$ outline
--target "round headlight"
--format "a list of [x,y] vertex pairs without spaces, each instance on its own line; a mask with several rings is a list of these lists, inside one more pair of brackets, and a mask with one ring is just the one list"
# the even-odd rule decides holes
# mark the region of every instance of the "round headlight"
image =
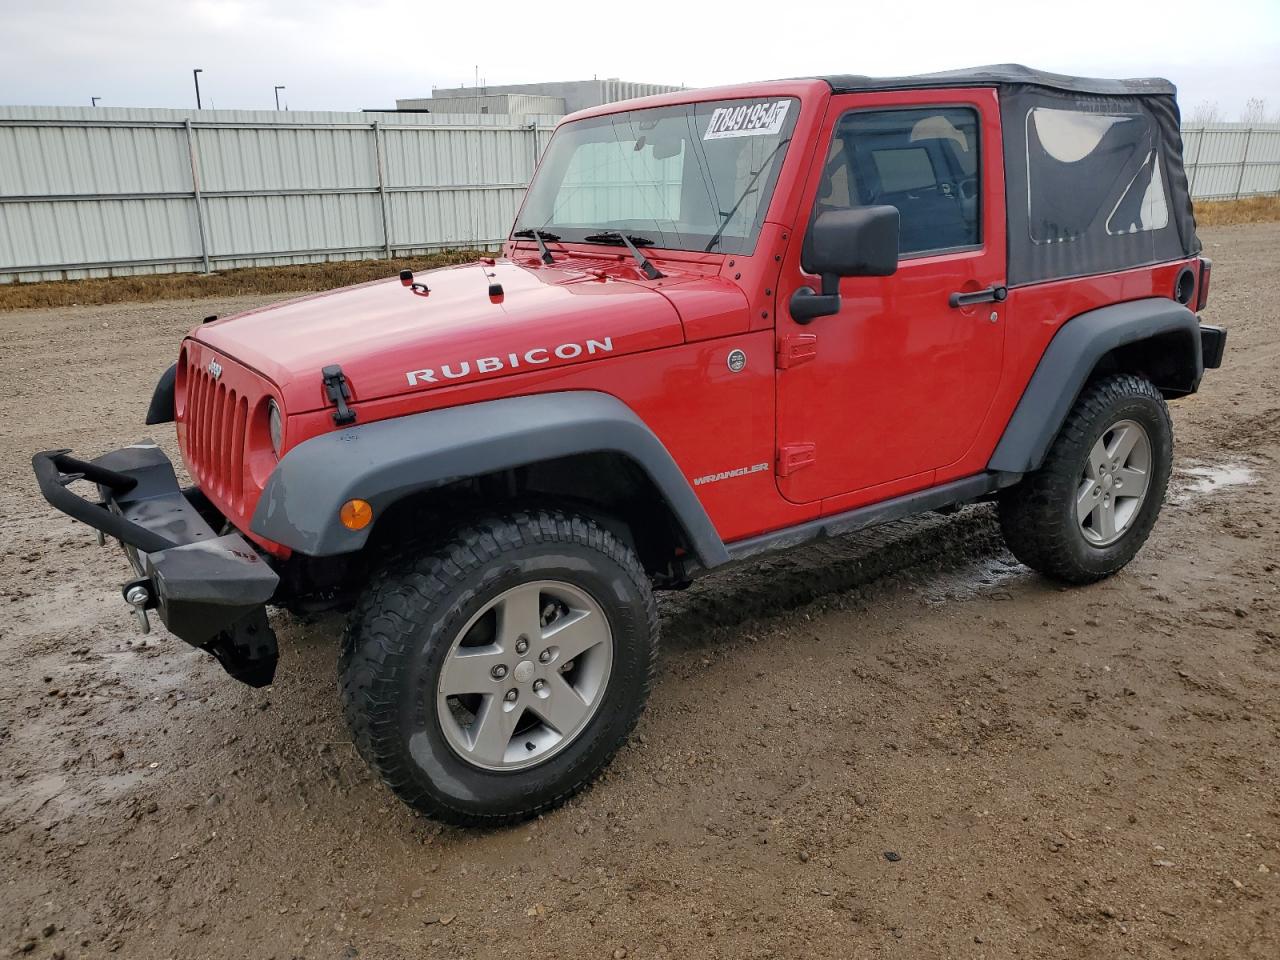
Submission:
[[282,446],[283,430],[283,420],[279,408],[274,399],[270,399],[268,406],[269,426],[270,438],[273,450],[277,458],[280,456]]

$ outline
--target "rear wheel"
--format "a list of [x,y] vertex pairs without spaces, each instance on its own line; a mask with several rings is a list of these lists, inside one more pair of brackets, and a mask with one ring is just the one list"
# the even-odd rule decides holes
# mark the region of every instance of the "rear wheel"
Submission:
[[631,730],[648,695],[657,651],[656,613],[648,580],[630,548],[591,520],[555,510],[536,510],[487,519],[460,529],[442,546],[376,576],[351,619],[341,659],[343,701],[358,750],[384,781],[406,802],[436,818],[456,824],[494,824],[522,819],[561,803],[596,777]]
[[1000,496],[1000,517],[1004,537],[1017,559],[1044,574],[1069,583],[1089,583],[1113,574],[1127,564],[1146,541],[1162,505],[1172,465],[1172,425],[1164,398],[1149,380],[1124,373],[1093,382],[1084,390],[1050,449],[1042,467]]

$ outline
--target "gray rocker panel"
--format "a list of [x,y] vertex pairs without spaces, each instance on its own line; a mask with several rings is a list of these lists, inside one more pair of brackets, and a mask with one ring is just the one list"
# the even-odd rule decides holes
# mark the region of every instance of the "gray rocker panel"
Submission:
[[710,568],[728,560],[728,555],[708,516],[664,445],[636,415],[616,398],[593,391],[572,391],[509,398],[426,412],[352,427],[307,440],[287,453],[270,477],[249,527],[254,533],[308,555],[318,556],[354,552],[364,545],[370,530],[350,531],[337,520],[342,503],[356,497],[370,502],[376,515],[406,495],[470,477],[580,453],[615,452],[627,456],[647,473],[676,515],[699,562]]

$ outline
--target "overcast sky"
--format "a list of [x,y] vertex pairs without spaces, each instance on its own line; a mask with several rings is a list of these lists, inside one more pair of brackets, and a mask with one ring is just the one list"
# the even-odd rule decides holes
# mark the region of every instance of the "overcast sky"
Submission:
[[394,106],[395,99],[429,95],[432,86],[472,85],[476,69],[491,84],[613,77],[636,81],[702,86],[746,80],[830,73],[899,74],[1009,61],[1060,72],[1104,76],[1163,75],[1179,85],[1184,114],[1205,100],[1218,102],[1226,119],[1235,119],[1249,97],[1265,97],[1271,114],[1280,114],[1280,0],[1164,0],[1156,3],[971,0],[825,3],[812,0],[700,3],[647,0],[631,2],[401,2],[397,0],[0,0],[0,104],[87,105],[97,95],[102,106],[194,107],[191,70],[199,66],[205,107],[270,109],[275,84],[287,85],[281,97],[292,109],[343,110]]

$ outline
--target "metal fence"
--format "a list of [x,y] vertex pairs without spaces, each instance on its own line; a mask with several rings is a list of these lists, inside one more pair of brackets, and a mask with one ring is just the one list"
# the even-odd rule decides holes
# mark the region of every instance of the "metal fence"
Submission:
[[[411,254],[451,247],[494,246],[505,237],[525,186],[558,118],[493,115],[392,114],[0,107],[0,282],[200,270]],[[1194,199],[1219,199],[1280,192],[1280,125],[1222,124],[1183,130],[1185,161]]]
[[1251,125],[1242,122],[1182,128],[1183,148],[1192,199],[1236,199],[1249,196],[1280,193],[1280,124]]
[[0,107],[0,282],[213,269],[411,254],[452,247],[490,246],[501,243],[557,117],[219,111],[198,111]]

